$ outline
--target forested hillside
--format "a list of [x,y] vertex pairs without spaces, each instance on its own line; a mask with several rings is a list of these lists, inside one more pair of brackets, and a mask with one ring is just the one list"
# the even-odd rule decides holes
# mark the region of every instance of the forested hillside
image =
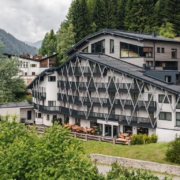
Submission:
[[0,43],[3,44],[3,49],[2,47],[1,52],[6,53],[12,54],[15,55],[19,55],[24,53],[33,54],[31,55],[37,54],[37,48],[30,46],[21,41],[20,41],[10,34],[5,31],[1,29],[0,30]]
[[155,32],[161,36],[172,38],[180,35],[180,5],[179,0],[73,0],[70,8],[65,20],[60,25],[58,32],[55,35],[53,30],[49,33],[46,34],[39,52],[43,55],[49,54],[53,52],[59,52],[59,65],[68,58],[64,55],[64,52],[71,47],[81,39],[89,34],[99,30],[107,28],[145,33],[150,33]]

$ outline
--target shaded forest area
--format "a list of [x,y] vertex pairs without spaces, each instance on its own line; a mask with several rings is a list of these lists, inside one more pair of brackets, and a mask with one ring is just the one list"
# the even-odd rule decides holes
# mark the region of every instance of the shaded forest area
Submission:
[[62,63],[68,58],[64,53],[75,44],[84,37],[92,33],[105,28],[122,30],[145,33],[149,33],[156,32],[158,35],[173,38],[180,35],[180,5],[179,0],[73,0],[72,2],[65,20],[60,24],[60,28],[55,34],[53,30],[46,34],[39,52],[42,55],[50,55],[54,52],[60,53],[59,54],[57,65]]
[[0,51],[2,53],[6,53],[14,55],[19,55],[24,53],[28,54],[27,53],[32,55],[37,54],[38,50],[37,48],[30,46],[21,41],[20,41],[10,34],[5,31],[1,29],[0,30],[0,43],[3,44],[3,48]]

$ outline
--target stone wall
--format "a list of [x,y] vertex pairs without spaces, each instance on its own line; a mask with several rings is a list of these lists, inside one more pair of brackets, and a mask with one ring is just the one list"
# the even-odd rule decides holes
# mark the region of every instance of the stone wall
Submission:
[[161,164],[147,161],[137,160],[127,158],[123,158],[114,156],[109,156],[98,154],[90,154],[92,161],[96,161],[98,163],[106,164],[110,165],[114,162],[118,162],[121,165],[125,167],[134,168],[144,169],[153,171],[158,172],[170,174],[179,175],[180,177],[180,166],[176,166],[164,164]]

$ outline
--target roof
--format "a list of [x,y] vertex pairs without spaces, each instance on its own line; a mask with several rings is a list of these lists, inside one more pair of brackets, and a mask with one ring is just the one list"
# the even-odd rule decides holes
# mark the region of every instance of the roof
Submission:
[[58,53],[54,54],[50,56],[45,57],[41,59],[36,59],[23,57],[18,56],[6,53],[5,53],[2,55],[8,56],[12,56],[17,57],[28,60],[37,61],[37,62],[45,60],[58,55]]
[[104,29],[89,35],[85,37],[76,44],[65,53],[66,54],[68,54],[75,50],[76,48],[86,42],[90,39],[94,38],[100,35],[108,34],[110,35],[122,37],[136,40],[141,41],[145,40],[152,41],[170,42],[175,43],[180,43],[180,41],[178,40],[173,39],[155,35],[155,33],[149,34],[138,33],[134,32],[130,32],[121,30],[108,29]]
[[16,103],[10,103],[4,104],[0,104],[0,108],[10,108],[21,107],[25,108],[23,107],[28,107],[33,106],[33,103],[29,102],[18,102]]
[[38,76],[29,84],[27,88],[32,88],[32,86],[34,82],[35,81],[42,76],[46,75],[49,71],[50,72],[61,69],[61,68],[75,58],[78,57],[85,59],[89,59],[88,60],[99,64],[106,67],[114,70],[117,72],[123,73],[129,76],[140,80],[144,82],[155,86],[161,89],[168,90],[166,91],[172,92],[176,94],[180,95],[180,86],[172,84],[166,83],[162,81],[149,76],[145,75],[145,70],[142,68],[133,64],[129,63],[104,54],[96,54],[79,52],[71,56],[68,60],[58,67],[54,68],[47,69],[44,71]]

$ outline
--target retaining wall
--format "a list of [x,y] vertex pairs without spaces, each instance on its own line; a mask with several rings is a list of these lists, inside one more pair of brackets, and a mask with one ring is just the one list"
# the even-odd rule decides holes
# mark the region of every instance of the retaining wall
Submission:
[[110,165],[114,162],[116,162],[121,165],[125,167],[134,168],[144,169],[152,171],[164,173],[178,175],[180,176],[180,166],[177,166],[165,164],[161,164],[147,161],[137,160],[126,158],[118,157],[114,156],[110,156],[98,154],[90,154],[92,161],[96,161],[98,163],[106,164]]

